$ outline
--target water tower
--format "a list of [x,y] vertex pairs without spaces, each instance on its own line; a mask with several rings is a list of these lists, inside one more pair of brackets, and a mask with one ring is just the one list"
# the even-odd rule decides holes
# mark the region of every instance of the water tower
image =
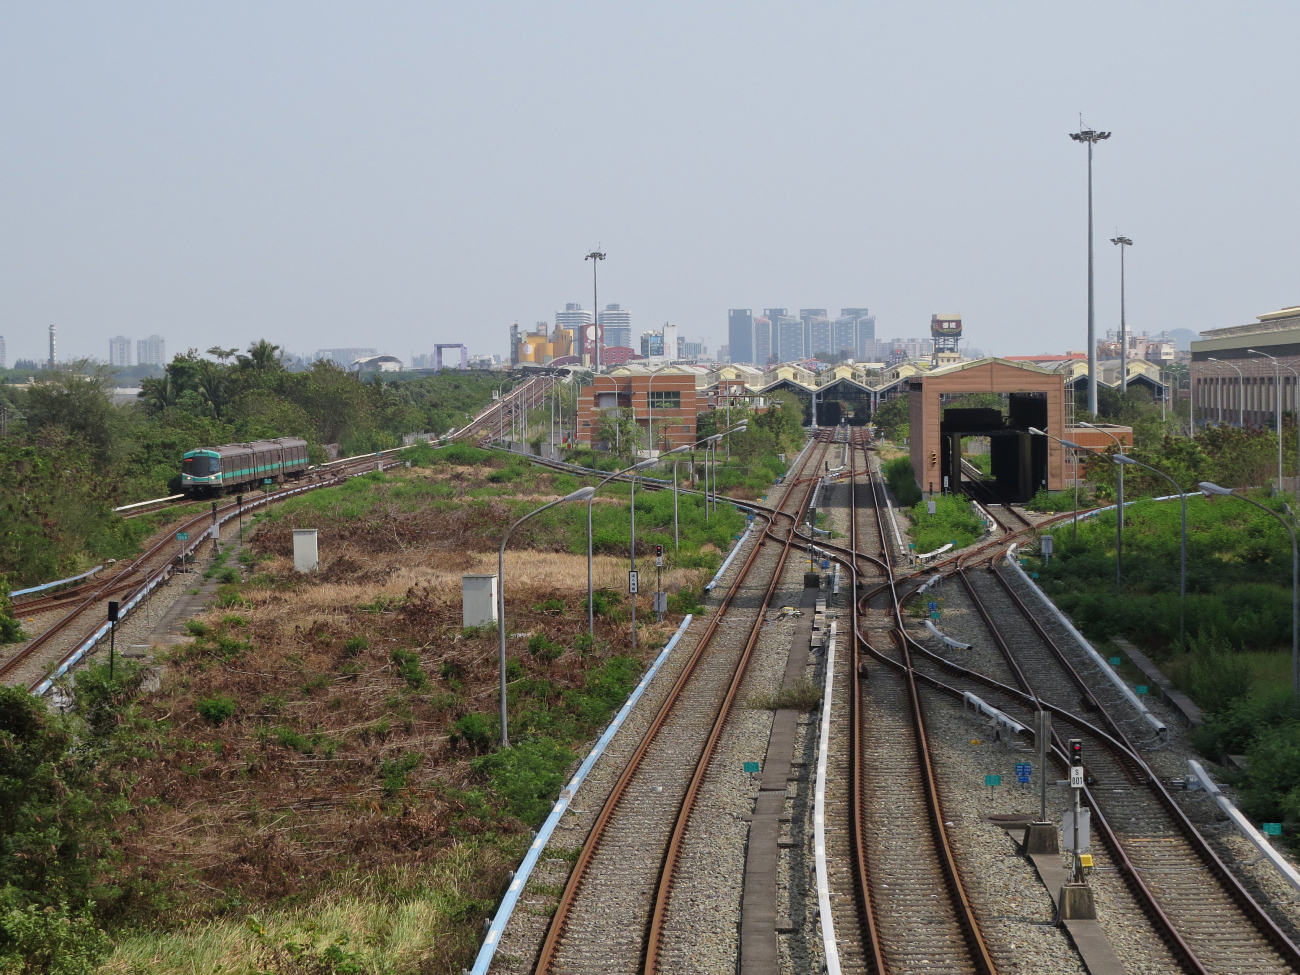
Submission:
[[952,358],[958,355],[958,347],[962,332],[962,324],[960,312],[955,314],[933,314],[930,329],[933,343],[932,366],[938,366],[946,362],[956,361]]

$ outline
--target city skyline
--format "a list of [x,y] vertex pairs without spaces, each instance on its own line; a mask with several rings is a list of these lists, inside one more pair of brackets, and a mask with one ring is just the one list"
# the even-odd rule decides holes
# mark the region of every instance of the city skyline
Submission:
[[[649,323],[672,322],[716,347],[726,341],[720,316],[739,296],[812,295],[831,304],[871,294],[880,332],[916,333],[935,308],[962,308],[993,352],[1081,348],[1086,318],[1086,161],[1068,136],[1082,121],[1114,134],[1095,151],[1095,219],[1099,235],[1120,227],[1137,242],[1128,255],[1127,305],[1130,321],[1153,331],[1245,324],[1263,310],[1293,304],[1298,245],[1289,229],[1298,191],[1289,175],[1300,135],[1279,110],[1300,10],[1283,5],[1147,4],[1079,8],[849,7],[529,9],[504,24],[492,8],[446,11],[404,3],[306,20],[277,4],[211,13],[188,7],[89,8],[74,21],[43,5],[9,6],[0,17],[0,84],[14,95],[1,106],[9,149],[0,161],[5,226],[0,235],[0,320],[12,358],[45,359],[43,328],[55,321],[67,357],[103,354],[103,339],[116,334],[165,334],[172,349],[242,346],[263,337],[294,351],[350,343],[379,329],[394,349],[545,319],[577,295],[591,305],[590,250],[600,247],[599,287]],[[1119,323],[1119,256],[1097,253],[1097,328]],[[819,48],[824,69],[791,77],[761,70],[753,51]],[[575,131],[597,145],[620,145],[617,165],[572,166]],[[561,37],[593,55],[558,65],[541,37]],[[829,152],[742,151],[772,136]],[[1189,153],[1185,133],[1209,130],[1217,137]]]

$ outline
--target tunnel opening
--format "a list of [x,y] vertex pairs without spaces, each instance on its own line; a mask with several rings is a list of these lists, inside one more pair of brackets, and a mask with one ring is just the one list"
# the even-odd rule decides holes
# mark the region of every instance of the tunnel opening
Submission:
[[[1040,392],[1013,392],[968,395],[942,394],[941,399],[941,473],[945,492],[966,494],[984,503],[1021,504],[1028,502],[1040,488],[1047,486],[1048,458],[1046,439],[1029,434],[1030,427],[1042,429],[1048,426],[1047,394]],[[987,464],[967,459],[964,455],[967,446],[973,448],[987,444]]]

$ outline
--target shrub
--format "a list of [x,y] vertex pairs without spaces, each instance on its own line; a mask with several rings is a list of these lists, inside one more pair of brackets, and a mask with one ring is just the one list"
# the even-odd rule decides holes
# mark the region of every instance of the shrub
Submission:
[[594,648],[595,641],[591,634],[584,633],[576,637],[574,643],[574,649],[580,654],[584,656],[590,653]]
[[914,471],[910,458],[903,456],[890,461],[884,465],[884,474],[886,482],[901,506],[910,507],[922,500],[922,494],[916,484]]
[[476,760],[473,765],[477,771],[486,776],[491,790],[505,800],[508,811],[527,825],[537,826],[550,811],[551,796],[557,794],[564,781],[564,774],[574,755],[566,746],[547,738],[538,738],[524,741]]
[[369,648],[369,642],[365,637],[359,636],[355,636],[348,639],[345,643],[343,649],[344,656],[354,656]]
[[677,592],[668,597],[667,605],[669,613],[684,615],[688,614],[697,615],[703,611],[703,607],[700,602],[700,594],[694,587],[684,586]]
[[422,761],[421,754],[414,752],[407,752],[396,758],[384,761],[380,766],[379,772],[383,782],[384,793],[390,797],[409,785],[409,773],[418,768]]
[[390,656],[391,661],[397,665],[399,673],[410,688],[418,690],[423,689],[427,683],[427,676],[420,664],[419,654],[413,651],[399,648],[393,650]]
[[604,617],[612,616],[623,599],[622,595],[612,590],[604,589],[597,589],[592,594],[591,605],[594,615]]
[[950,541],[959,549],[971,544],[982,535],[984,528],[982,521],[975,515],[968,500],[964,497],[948,496],[937,496],[932,499],[935,505],[935,514],[930,516],[927,503],[918,501],[911,510],[910,515],[914,524],[912,535],[918,553],[929,552],[940,548]]
[[491,721],[485,716],[476,712],[469,712],[455,721],[449,739],[453,746],[463,742],[476,752],[484,751],[489,748],[493,739]]
[[231,698],[224,695],[216,695],[211,697],[199,699],[196,703],[196,710],[202,717],[215,725],[219,725],[233,716],[236,710],[236,702]]
[[557,598],[551,598],[533,606],[533,611],[540,614],[557,616],[563,614],[567,608],[563,599]]
[[197,637],[205,637],[209,632],[209,627],[204,623],[195,619],[190,619],[185,622],[185,628],[190,635]]
[[543,631],[538,631],[529,638],[528,649],[533,656],[545,661],[553,661],[559,658],[565,650],[563,646],[550,640]]
[[53,975],[92,975],[112,951],[112,942],[105,932],[96,927],[88,909],[78,913],[71,912],[66,901],[61,901],[57,907],[31,904],[23,908],[12,908],[0,914],[0,971],[18,973],[49,973]]

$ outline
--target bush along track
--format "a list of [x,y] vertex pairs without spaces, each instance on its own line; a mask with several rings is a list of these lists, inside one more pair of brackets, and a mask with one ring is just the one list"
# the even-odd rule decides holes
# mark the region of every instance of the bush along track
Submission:
[[[18,872],[14,909],[50,906],[61,921],[39,938],[80,938],[97,959],[107,951],[101,928],[117,942],[102,971],[289,970],[349,971],[456,970],[471,959],[485,918],[579,753],[618,708],[685,611],[698,610],[695,583],[721,556],[711,549],[744,521],[725,504],[710,522],[683,496],[683,553],[702,568],[678,566],[668,620],[643,628],[636,655],[627,650],[627,596],[609,589],[597,592],[595,638],[585,634],[585,526],[564,518],[532,537],[553,551],[514,553],[583,571],[528,574],[526,563],[506,592],[511,634],[508,679],[512,749],[496,750],[496,630],[461,628],[458,575],[477,550],[494,550],[503,515],[567,491],[572,479],[508,463],[475,465],[469,456],[394,476],[372,475],[303,496],[264,519],[238,562],[222,565],[221,607],[188,625],[194,641],[171,650],[160,690],[141,697],[129,666],[112,686],[94,665],[77,675],[79,713],[62,719],[25,697],[50,728],[49,767],[78,768],[81,800],[63,812],[83,829],[81,844],[67,854],[82,895],[62,906],[61,887],[42,882],[50,867]],[[305,578],[291,571],[289,529],[301,519],[321,530],[321,571]],[[663,531],[659,495],[643,511],[638,491],[638,530]],[[452,571],[400,588],[413,565],[450,564]],[[625,555],[614,504],[607,504],[608,546]]]

